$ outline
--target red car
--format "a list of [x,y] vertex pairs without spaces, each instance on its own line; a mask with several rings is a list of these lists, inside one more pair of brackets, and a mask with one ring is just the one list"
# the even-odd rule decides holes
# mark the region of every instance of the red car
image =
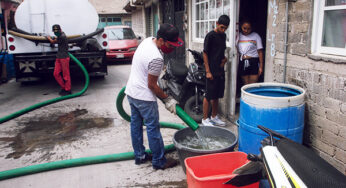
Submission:
[[109,51],[106,52],[106,57],[107,61],[113,62],[116,61],[132,61],[133,56],[135,51],[136,50],[139,43],[138,41],[141,37],[137,38],[136,37],[132,29],[128,26],[106,26],[105,29],[108,35],[109,47]]

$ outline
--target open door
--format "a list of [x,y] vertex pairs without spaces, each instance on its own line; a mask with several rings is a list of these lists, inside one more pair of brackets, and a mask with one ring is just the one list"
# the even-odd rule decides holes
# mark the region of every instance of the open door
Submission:
[[[234,35],[237,37],[240,31],[240,22],[245,19],[250,21],[252,24],[252,31],[257,33],[260,35],[264,49],[264,53],[265,55],[266,41],[267,15],[268,7],[268,0],[255,0],[257,1],[249,0],[237,0],[237,2],[234,2],[236,9],[236,16],[235,18],[236,22],[236,26],[234,29]],[[232,76],[231,74],[232,80],[231,87],[230,115],[235,117],[239,110],[239,103],[241,92],[241,88],[243,85],[241,78],[238,73],[238,60],[239,60],[237,52],[234,52],[234,58],[232,62]],[[264,72],[259,78],[259,82],[263,82],[264,78]],[[265,69],[265,61],[264,63],[263,71]],[[235,42],[234,46],[238,45]],[[265,60],[265,56],[264,59]]]
[[228,84],[226,81],[226,93],[228,97],[227,101],[229,101],[227,105],[228,109],[226,113],[231,117],[233,117],[236,113],[236,94],[237,72],[237,66],[238,68],[237,55],[236,40],[238,33],[238,25],[239,5],[239,1],[241,0],[231,0],[230,2],[229,0],[230,6],[229,15],[230,19],[230,23],[229,28],[227,31],[227,35],[228,37],[227,42],[228,52],[224,53],[229,57],[227,57],[229,61],[227,68],[226,66],[228,77]]

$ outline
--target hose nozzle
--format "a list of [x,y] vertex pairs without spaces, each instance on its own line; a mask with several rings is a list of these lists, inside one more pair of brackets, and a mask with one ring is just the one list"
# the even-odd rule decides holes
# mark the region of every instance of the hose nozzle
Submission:
[[179,105],[176,105],[176,113],[190,128],[194,131],[198,129],[199,127],[198,123],[191,118]]

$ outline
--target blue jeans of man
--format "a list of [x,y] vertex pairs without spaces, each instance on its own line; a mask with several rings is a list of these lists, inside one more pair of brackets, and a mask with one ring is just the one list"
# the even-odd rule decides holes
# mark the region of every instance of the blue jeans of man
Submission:
[[166,159],[164,155],[164,143],[161,134],[160,129],[159,118],[158,105],[156,101],[146,101],[135,99],[129,96],[127,96],[131,109],[131,134],[132,144],[134,152],[136,158],[142,158],[145,154],[145,148],[143,144],[143,122],[146,126],[147,134],[148,137],[149,147],[152,152],[152,165],[158,167],[163,167],[166,162]]

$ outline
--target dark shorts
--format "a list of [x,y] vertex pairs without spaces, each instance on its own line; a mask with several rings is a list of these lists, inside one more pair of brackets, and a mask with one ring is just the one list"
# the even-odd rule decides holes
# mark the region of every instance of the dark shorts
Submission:
[[239,68],[240,74],[241,76],[252,75],[257,75],[259,70],[259,58],[249,58],[251,59],[240,60],[239,63]]
[[223,98],[224,94],[225,84],[225,77],[224,75],[218,76],[214,76],[213,74],[214,80],[206,79],[206,99],[208,100],[212,100],[216,99]]

